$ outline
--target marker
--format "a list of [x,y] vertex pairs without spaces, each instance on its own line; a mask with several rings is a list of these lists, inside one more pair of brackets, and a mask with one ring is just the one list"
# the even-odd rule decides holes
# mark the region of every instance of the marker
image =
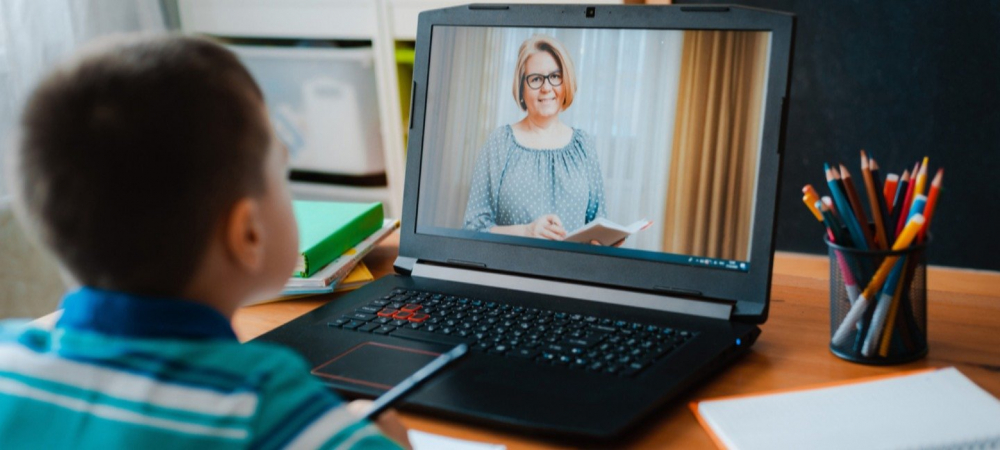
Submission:
[[459,359],[467,353],[468,347],[464,344],[460,344],[449,351],[440,355],[429,363],[385,393],[376,399],[373,403],[371,409],[367,412],[363,418],[369,420],[374,420],[389,407],[396,403],[432,376],[449,364]]
[[819,197],[815,190],[814,190],[812,186],[807,184],[802,190],[804,195],[803,195],[802,199],[804,203],[811,211],[818,221],[822,221],[823,217],[815,205],[819,201]]
[[[871,298],[881,289],[894,264],[901,256],[892,255],[885,258],[868,285],[848,312],[832,338],[832,343],[839,346],[846,342],[851,329],[859,322],[869,306]],[[921,214],[917,214],[910,218],[891,249],[897,251],[907,248],[914,239],[917,233],[926,221]]]

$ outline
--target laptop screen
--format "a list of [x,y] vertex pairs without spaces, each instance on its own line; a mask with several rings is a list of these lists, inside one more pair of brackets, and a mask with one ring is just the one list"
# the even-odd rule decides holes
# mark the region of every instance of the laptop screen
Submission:
[[416,226],[417,233],[747,272],[749,270],[771,40],[769,31],[599,29],[436,26],[432,28]]

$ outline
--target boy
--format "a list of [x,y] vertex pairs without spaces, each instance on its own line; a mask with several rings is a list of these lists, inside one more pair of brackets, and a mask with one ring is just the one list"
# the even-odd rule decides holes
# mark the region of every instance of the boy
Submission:
[[26,223],[83,287],[63,298],[63,313],[54,330],[0,328],[0,448],[243,448],[392,447],[407,445],[405,431],[391,412],[378,425],[398,442],[385,437],[375,425],[356,419],[367,404],[345,405],[308,373],[307,362],[289,350],[261,343],[239,344],[229,322],[241,303],[275,296],[292,270],[297,251],[297,234],[285,177],[288,152],[275,142],[259,87],[231,52],[209,41],[193,37],[163,36],[108,40],[57,69],[43,81],[26,104],[15,156],[15,202]]

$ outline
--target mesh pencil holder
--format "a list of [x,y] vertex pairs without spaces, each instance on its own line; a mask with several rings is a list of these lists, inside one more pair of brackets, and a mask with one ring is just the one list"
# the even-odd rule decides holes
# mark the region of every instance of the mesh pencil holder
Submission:
[[[925,253],[929,240],[899,251],[872,251],[840,246],[825,238],[830,260],[830,292],[831,332],[830,351],[837,356],[853,362],[876,365],[900,364],[921,358],[927,354],[926,264]],[[887,272],[885,277],[874,276],[885,263]],[[871,294],[869,298],[865,297],[866,287]],[[875,285],[870,287],[874,277]]]

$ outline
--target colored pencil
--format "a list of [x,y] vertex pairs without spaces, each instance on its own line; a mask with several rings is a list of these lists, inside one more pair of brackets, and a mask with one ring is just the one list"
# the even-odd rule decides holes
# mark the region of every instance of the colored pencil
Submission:
[[915,189],[916,181],[915,176],[919,170],[919,167],[915,166],[912,178],[907,188],[906,194],[904,197],[896,228],[896,235],[900,234],[907,221],[907,212],[909,211]]
[[[834,249],[847,294],[849,304],[853,305],[860,293],[860,289],[857,284],[856,277],[841,251]],[[821,202],[817,202],[814,206],[820,210],[832,242],[842,246],[849,246],[849,239],[844,235],[838,222],[834,217],[829,209]]]
[[921,164],[919,172],[917,176],[917,181],[914,190],[914,195],[919,194],[925,194],[926,183],[927,179],[927,167],[928,159],[926,156]]
[[889,236],[886,224],[889,217],[889,211],[888,206],[882,194],[884,188],[879,173],[879,166],[876,160],[869,158],[869,166],[871,170],[876,200],[878,207],[878,213],[881,217],[883,221],[883,230],[885,234],[886,240],[884,244],[886,249],[888,248],[892,240]]
[[891,235],[886,237],[893,241],[897,235],[895,223],[896,224],[903,213],[902,209],[905,196],[909,186],[910,182],[909,172],[904,170],[903,174],[899,180],[890,211],[890,218],[888,223],[887,234]]
[[845,224],[856,247],[864,250],[868,249],[865,239],[850,207],[849,202],[839,187],[839,177],[834,169],[825,164],[825,168],[828,184],[834,201],[840,214],[841,219]]
[[879,198],[880,194],[875,185],[874,179],[868,159],[863,150],[861,151],[861,169],[869,204],[875,224],[876,234],[876,248],[880,249],[884,249],[888,248],[888,241],[886,237],[884,221],[882,211],[885,208],[880,206]]
[[899,181],[899,175],[893,174],[891,173],[887,175],[886,180],[883,187],[883,191],[884,199],[889,210],[891,210],[892,202],[894,198],[896,187]]
[[944,169],[943,168],[939,168],[931,184],[927,199],[927,203],[924,209],[925,211],[926,222],[923,229],[921,231],[920,238],[921,242],[925,237],[928,231],[934,213],[942,182]]
[[841,179],[845,185],[847,196],[856,218],[860,226],[861,231],[866,243],[867,248],[874,248],[874,238],[873,238],[868,217],[864,209],[857,191],[852,180],[851,174],[843,164],[840,164]]

